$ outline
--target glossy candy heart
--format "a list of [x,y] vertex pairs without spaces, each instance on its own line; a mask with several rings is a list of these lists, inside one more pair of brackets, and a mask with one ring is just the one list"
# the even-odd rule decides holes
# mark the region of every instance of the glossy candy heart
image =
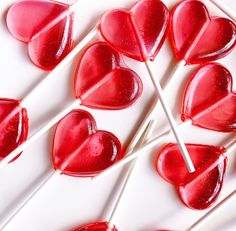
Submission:
[[232,91],[233,80],[231,75],[229,71],[221,65],[212,63],[201,66],[193,75],[189,82],[185,91],[184,101],[182,109],[182,120],[191,119],[193,124],[207,129],[214,130],[222,132],[232,132],[236,131],[236,94]]
[[63,174],[79,177],[83,177],[92,176],[103,170],[111,165],[116,161],[122,158],[123,154],[121,151],[121,145],[118,139],[112,134],[106,131],[97,130],[95,120],[88,112],[81,110],[73,110],[59,122],[55,130],[53,144],[52,158],[55,169],[60,169]]
[[196,170],[194,173],[189,173],[177,144],[168,144],[159,152],[157,157],[156,166],[157,170],[161,177],[170,183],[176,185],[178,193],[181,199],[186,206],[193,209],[204,209],[210,206],[217,198],[221,190],[223,182],[227,161],[224,155],[225,151],[225,148],[206,145],[190,144],[185,145],[187,148]]
[[205,5],[201,1],[195,0],[186,0],[181,2],[171,11],[170,30],[170,34],[173,48],[177,59],[181,60],[185,60],[187,64],[195,64],[202,63],[208,61],[212,61],[221,58],[225,56],[231,51],[235,44],[236,36],[236,29],[234,23],[228,19],[224,18],[216,17],[210,17],[207,9]]
[[[28,131],[28,118],[26,109],[22,108],[19,107],[19,101],[10,99],[6,99],[2,98],[1,100],[0,98],[0,160],[4,158],[12,151],[24,141],[27,139]],[[13,161],[17,158],[18,158],[19,154],[14,160]]]
[[118,51],[132,58],[136,59],[140,61],[144,61],[148,59],[153,60],[157,54],[161,47],[163,43],[167,33],[169,14],[167,7],[159,0],[140,0],[129,10],[113,10],[105,14],[102,18],[100,26],[100,30],[102,35],[106,41]]
[[121,67],[121,62],[119,54],[109,46],[102,42],[97,42],[90,46],[83,54],[79,63],[75,76],[75,90],[76,98],[81,98],[83,105],[93,108],[115,110],[126,108],[135,102],[142,93],[142,82],[136,73],[129,69]]
[[93,222],[95,223],[91,223],[89,224],[83,225],[77,228],[72,230],[73,231],[118,231],[118,229],[114,226],[115,227],[110,227],[108,222]]
[[54,68],[66,55],[70,51],[72,44],[73,17],[73,13],[69,13],[67,4],[60,3],[55,1],[45,0],[21,0],[12,5],[8,11],[6,20],[9,31],[15,38],[28,44],[28,49],[29,55],[33,63],[46,70],[50,70]]

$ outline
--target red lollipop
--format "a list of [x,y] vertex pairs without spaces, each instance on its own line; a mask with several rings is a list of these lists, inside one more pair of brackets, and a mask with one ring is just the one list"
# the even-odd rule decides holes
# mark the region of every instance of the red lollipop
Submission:
[[86,177],[90,177],[111,165],[117,160],[122,159],[121,146],[120,141],[112,134],[105,131],[97,130],[94,118],[87,112],[80,110],[73,110],[60,121],[56,127],[55,130],[53,142],[52,159],[54,168],[64,174],[79,177],[83,176]]
[[49,0],[21,0],[13,4],[8,11],[6,19],[7,26],[11,34],[17,39],[28,44],[28,53],[32,62],[39,67],[46,70],[51,70],[68,54],[72,47],[73,23],[74,18],[73,11],[76,3],[70,5]]
[[186,64],[198,64],[203,63],[207,61],[212,61],[221,58],[225,56],[231,51],[235,44],[236,38],[236,28],[234,23],[228,19],[224,18],[216,17],[211,17],[205,5],[201,1],[195,0],[185,0],[187,1],[182,1],[174,7],[171,14],[170,33],[172,44],[176,58],[179,60],[184,60]]
[[209,207],[218,197],[222,187],[225,172],[227,164],[227,160],[226,155],[235,150],[236,146],[234,137],[232,144],[225,148],[206,145],[192,144],[187,145],[189,152],[196,167],[196,172],[190,174],[187,170],[182,159],[181,160],[181,155],[177,145],[173,144],[169,144],[164,147],[158,154],[156,162],[156,167],[158,172],[161,176],[163,178],[170,183],[176,186],[179,196],[183,203],[188,207],[194,209],[205,209]]
[[[185,90],[181,114],[182,123],[178,124],[179,128],[180,126],[195,125],[207,129],[222,132],[235,132],[236,126],[236,96],[234,91],[232,90],[233,82],[231,74],[226,68],[219,64],[215,63],[209,63],[202,66],[195,71],[189,81]],[[98,178],[124,165],[142,153],[163,141],[168,136],[170,132],[169,130],[159,136],[153,139],[142,147],[137,149],[126,157],[103,172],[96,176]]]
[[[8,214],[3,223],[0,224],[0,228],[6,227],[21,210],[40,190],[54,178],[62,174],[77,177],[90,177],[111,165],[116,161],[122,158],[123,156],[121,144],[117,137],[111,133],[103,130],[97,130],[95,121],[91,114],[82,110],[73,110],[62,119],[57,125],[54,133],[52,155],[52,162],[55,170],[49,177],[45,176],[28,194],[24,196],[23,200],[18,203]],[[105,227],[107,223],[94,224],[101,228]]]
[[157,0],[141,0],[136,3],[130,10],[114,10],[110,11],[103,16],[101,20],[100,30],[103,37],[113,48],[132,58],[143,62],[149,59],[154,60],[164,41],[166,37],[168,25],[169,17],[169,13],[167,8],[161,1]]
[[232,90],[233,83],[233,79],[231,74],[226,68],[219,64],[214,63],[210,63],[201,67],[195,72],[190,80],[187,85],[185,92],[183,104],[182,109],[182,120],[185,121],[189,119],[191,120],[193,125],[199,126],[204,128],[221,132],[236,132],[236,93]]
[[109,46],[102,42],[98,42],[88,47],[82,55],[75,74],[75,86],[74,84],[76,100],[72,104],[57,115],[28,139],[6,156],[0,163],[0,167],[2,167],[17,156],[22,151],[48,130],[73,109],[77,108],[80,104],[89,107],[100,109],[118,110],[126,108],[130,106],[138,99],[142,92],[142,82],[136,73],[129,69],[121,66],[120,55]]

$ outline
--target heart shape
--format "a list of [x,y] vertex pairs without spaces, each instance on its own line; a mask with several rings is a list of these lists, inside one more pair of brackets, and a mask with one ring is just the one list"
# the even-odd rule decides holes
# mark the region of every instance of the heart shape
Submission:
[[79,226],[78,228],[71,230],[74,231],[118,231],[118,229],[114,226],[111,228],[108,222],[93,222],[95,223],[90,223],[85,225]]
[[168,26],[169,16],[169,12],[167,8],[161,1],[157,0],[142,0],[137,3],[129,10],[113,10],[107,13],[102,17],[100,26],[100,30],[103,37],[113,48],[122,53],[134,59],[141,61],[146,61],[147,59],[154,60],[154,59],[161,47],[166,37]]
[[15,38],[28,44],[28,50],[29,56],[34,64],[46,70],[51,70],[63,59],[70,50],[72,46],[73,20],[73,13],[68,12],[69,5],[49,0],[20,0],[11,6],[7,14],[6,20],[7,26],[10,32]]
[[106,131],[98,130],[97,131],[95,119],[87,112],[82,110],[73,110],[60,121],[56,127],[54,134],[52,156],[53,162],[55,169],[60,169],[63,174],[79,177],[84,177],[93,176],[111,165],[116,161],[122,158],[123,154],[121,151],[121,143],[114,135]]
[[189,173],[177,144],[168,144],[159,152],[157,157],[156,164],[157,171],[163,179],[176,186],[179,195],[183,203],[188,207],[194,209],[204,209],[210,206],[217,198],[221,190],[222,186],[227,163],[227,160],[224,155],[226,149],[222,147],[218,147],[206,145],[192,144],[187,144],[186,146],[187,148],[196,170],[194,173]]
[[206,7],[201,1],[195,0],[186,0],[181,2],[175,6],[171,13],[170,28],[170,34],[173,48],[177,59],[181,60],[185,60],[187,64],[196,64],[208,61],[212,61],[224,57],[231,51],[235,44],[236,38],[236,29],[234,23],[228,19],[224,18],[216,17],[210,17],[210,16]]
[[185,91],[184,99],[182,109],[182,120],[191,119],[193,124],[207,129],[223,132],[232,132],[236,131],[236,93],[232,90],[233,80],[230,72],[224,67],[218,64],[214,63],[209,63],[199,68],[193,75],[189,82]]
[[141,80],[135,72],[127,68],[123,68],[120,66],[121,60],[119,54],[104,42],[97,42],[88,47],[82,56],[75,74],[75,90],[76,98],[80,98],[82,102],[82,105],[93,108],[115,110],[126,108],[132,104],[138,99],[142,92],[142,84]]
[[[11,152],[15,149],[23,142],[27,139],[28,131],[28,118],[26,109],[22,108],[20,108],[19,103],[17,100],[1,98],[0,101],[0,160],[4,158]],[[18,158],[20,154],[15,158],[14,158],[11,162]]]

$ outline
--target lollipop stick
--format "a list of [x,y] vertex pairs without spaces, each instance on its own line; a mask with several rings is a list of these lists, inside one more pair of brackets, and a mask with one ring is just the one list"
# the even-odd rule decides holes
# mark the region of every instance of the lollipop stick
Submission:
[[177,129],[177,125],[169,107],[165,99],[163,90],[162,89],[160,85],[159,81],[156,80],[155,77],[156,76],[151,63],[149,62],[151,61],[146,61],[145,63],[150,76],[155,87],[161,104],[169,122],[172,131],[178,144],[182,154],[187,167],[189,172],[193,172],[196,170],[195,169],[192,162],[186,147]]
[[[115,202],[112,209],[111,210],[110,215],[108,221],[110,226],[113,227],[113,222],[116,212],[117,211],[121,201],[126,189],[128,184],[130,180],[135,167],[138,160],[138,158],[131,163],[121,183],[119,190],[116,195],[115,198]],[[155,121],[153,120],[151,120],[146,129],[138,145],[142,145],[148,137],[152,132],[155,126]]]
[[227,151],[227,153],[230,153],[236,150],[236,139],[235,139],[226,145]]
[[201,218],[190,227],[187,231],[196,231],[200,229],[201,228],[208,228],[205,225],[211,220],[219,213],[225,208],[229,205],[235,201],[236,197],[236,191],[235,189],[232,193],[225,198],[218,204]]
[[210,0],[212,3],[222,11],[230,18],[235,22],[236,22],[236,16],[235,12],[231,9],[224,3],[222,2],[224,1],[218,0]]
[[[127,152],[127,156],[131,150],[132,152],[137,143],[140,139],[144,131],[151,120],[152,119],[156,109],[158,108],[159,102],[158,97],[155,97],[155,98],[152,104],[149,108],[147,113],[146,113],[145,117],[142,122],[139,126],[127,149],[126,154]],[[170,74],[171,78],[169,77],[165,83],[163,88],[165,89],[167,87],[171,80],[172,80],[179,75],[180,69],[181,71],[185,64],[185,61],[183,60],[178,63],[177,64],[171,75]]]
[[[98,180],[107,175],[126,164],[136,158],[140,155],[144,155],[144,152],[146,155],[146,152],[156,145],[159,144],[167,138],[171,134],[171,130],[169,129],[167,130],[157,137],[149,141],[144,145],[143,146],[136,149],[131,153],[125,157],[121,160],[115,163],[111,166],[94,177],[93,176],[92,180]],[[187,125],[191,124],[191,120],[187,120],[187,121],[181,123],[177,125],[179,127],[177,128],[183,127]]]
[[12,160],[20,153],[23,151],[35,141],[45,133],[53,126],[59,121],[72,110],[76,108],[79,104],[80,106],[81,101],[80,99],[76,99],[73,103],[62,111],[49,121],[46,125],[41,128],[31,136],[24,142],[15,149],[4,158],[0,163],[0,169],[10,162]]
[[39,182],[38,182],[36,186],[33,187],[33,190],[25,195],[17,205],[6,215],[4,219],[0,221],[0,230],[2,230],[8,226],[11,222],[24,207],[28,204],[30,200],[44,188],[45,188],[46,185],[54,179],[61,174],[61,172],[60,170],[56,170],[56,171],[51,172],[47,175]]
[[142,121],[131,141],[128,146],[126,152],[127,154],[125,155],[129,155],[129,153],[131,153],[137,144],[144,132],[150,122],[153,117],[153,115],[155,112],[156,107],[158,102],[158,98],[156,97],[154,100],[147,113],[145,116],[144,120]]
[[81,2],[78,0],[76,0],[70,5],[68,10],[72,12],[74,12],[74,10],[79,6],[77,5]]

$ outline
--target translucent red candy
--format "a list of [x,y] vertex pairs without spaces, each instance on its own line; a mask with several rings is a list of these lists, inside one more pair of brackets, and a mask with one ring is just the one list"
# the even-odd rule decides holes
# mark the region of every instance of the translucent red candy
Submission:
[[92,176],[103,170],[111,165],[116,161],[122,158],[123,154],[121,151],[121,145],[118,139],[112,134],[106,131],[97,130],[95,120],[88,112],[81,110],[73,110],[59,122],[55,130],[53,142],[52,158],[55,169],[60,169],[63,174],[79,177],[83,177]]
[[72,44],[73,16],[73,13],[68,13],[68,5],[54,1],[46,0],[21,0],[12,5],[8,11],[6,20],[9,31],[15,38],[28,44],[28,49],[29,55],[33,63],[46,70],[49,70],[55,67],[65,56],[70,51]]
[[225,148],[206,145],[192,144],[187,144],[186,146],[187,148],[196,170],[194,173],[189,173],[180,151],[177,144],[168,144],[159,152],[157,158],[156,162],[156,166],[157,170],[161,177],[170,183],[175,185],[177,189],[179,196],[184,204],[188,207],[194,209],[204,209],[210,206],[217,198],[221,190],[222,186],[227,163],[227,160],[224,155],[225,151]]
[[182,109],[182,120],[191,119],[193,124],[207,129],[214,130],[222,132],[232,132],[236,131],[236,95],[232,89],[233,81],[232,77],[230,73],[227,69],[220,65],[215,63],[210,63],[212,64],[207,64],[199,68],[193,75],[189,82],[185,91],[184,101]]
[[109,223],[107,222],[95,222],[93,223],[88,224],[84,225],[83,225],[77,228],[72,230],[73,231],[118,231],[118,230],[114,225],[113,227],[109,227]]
[[169,16],[169,12],[167,8],[161,1],[157,0],[140,0],[129,10],[113,10],[105,14],[102,18],[100,26],[100,30],[102,35],[106,41],[118,51],[132,58],[136,59],[140,61],[144,61],[148,59],[153,60],[157,54],[163,43],[167,33],[168,24]]
[[142,84],[141,80],[136,73],[129,69],[121,67],[121,62],[119,54],[109,46],[102,42],[97,42],[90,46],[83,54],[79,63],[75,76],[75,91],[76,97],[81,99],[83,105],[93,108],[115,110],[126,108],[132,104],[138,99],[142,92]]
[[[6,99],[2,98],[1,100],[0,98],[0,160],[4,158],[12,151],[24,141],[27,139],[28,131],[28,118],[26,109],[22,108],[20,108],[19,103],[19,101],[10,99]],[[18,156],[14,159],[18,158]]]
[[171,13],[170,28],[170,33],[172,44],[176,57],[180,60],[184,59],[188,64],[200,63],[208,61],[212,61],[224,57],[231,51],[235,44],[236,38],[236,28],[233,22],[228,19],[224,18],[216,17],[210,17],[210,16],[206,7],[201,1],[195,0],[185,0],[187,1],[182,1],[173,9]]

